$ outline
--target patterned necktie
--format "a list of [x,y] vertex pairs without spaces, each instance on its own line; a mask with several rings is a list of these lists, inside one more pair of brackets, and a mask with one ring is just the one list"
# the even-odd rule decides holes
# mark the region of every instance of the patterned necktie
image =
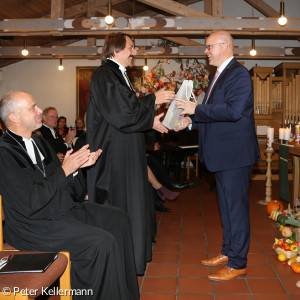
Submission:
[[135,91],[127,75],[126,69],[124,72],[124,76],[125,76],[127,80],[126,80],[128,85],[130,88],[131,89],[134,91]]
[[213,81],[211,85],[210,84],[210,88],[208,92],[205,104],[207,104],[210,94],[211,91],[213,86],[214,86],[214,84],[218,77],[220,73],[218,70],[217,70],[213,79]]

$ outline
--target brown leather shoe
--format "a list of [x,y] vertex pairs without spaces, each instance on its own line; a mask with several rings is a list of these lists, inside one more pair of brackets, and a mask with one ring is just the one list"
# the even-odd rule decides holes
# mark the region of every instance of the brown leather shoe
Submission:
[[226,267],[218,271],[217,273],[208,275],[208,277],[210,280],[219,281],[228,281],[236,278],[240,278],[245,276],[246,274],[246,268],[242,269],[234,269],[227,266]]
[[228,257],[221,254],[219,254],[219,255],[213,258],[205,260],[202,260],[201,262],[203,265],[212,266],[224,265],[225,264],[228,262]]

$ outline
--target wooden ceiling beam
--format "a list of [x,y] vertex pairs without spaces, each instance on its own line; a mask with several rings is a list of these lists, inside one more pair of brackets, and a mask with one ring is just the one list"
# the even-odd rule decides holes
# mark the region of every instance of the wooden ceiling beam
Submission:
[[277,22],[277,18],[262,18],[230,17],[190,18],[180,17],[142,17],[132,18],[120,17],[116,19],[113,25],[109,27],[105,22],[103,17],[99,18],[54,19],[24,19],[4,20],[0,21],[0,36],[52,36],[97,35],[105,35],[111,31],[121,31],[130,33],[134,35],[164,35],[168,36],[179,35],[207,35],[216,30],[226,30],[237,35],[245,35],[284,36],[288,35],[292,37],[298,38],[300,33],[300,18],[290,19],[285,27],[280,27]]
[[51,0],[51,15],[50,13],[51,18],[64,18],[64,0]]
[[[143,11],[135,14],[135,17],[142,16],[157,16],[157,11],[151,10],[148,9],[148,10]],[[188,5],[189,5],[199,2],[199,0],[182,0],[181,3],[182,4],[187,6]],[[173,15],[175,15],[174,13],[173,11]]]
[[87,15],[88,19],[89,18],[97,16],[95,15],[96,9],[95,10],[96,6],[96,0],[88,0]]
[[[96,8],[95,10],[96,4],[96,0],[88,0],[87,15],[88,18],[91,18],[96,16]],[[94,37],[87,37],[87,45],[90,46],[96,46],[96,38]]]
[[[28,47],[29,55],[26,59],[43,58],[68,58],[72,59],[85,58],[90,58],[94,59],[99,58],[102,51],[102,47],[88,46],[55,46],[51,47]],[[167,45],[163,46],[159,45],[160,46],[151,46],[137,47],[137,58],[157,58],[178,57],[176,58],[185,57],[193,57],[204,58],[207,56],[204,54],[205,46],[169,46]],[[278,60],[287,59],[300,59],[300,47],[256,47],[257,52],[257,56],[251,57],[249,53],[252,48],[249,46],[235,46],[234,51],[235,57],[249,59],[280,59]],[[0,50],[0,59],[7,58],[13,59],[22,58],[24,57],[20,54],[22,47],[2,47]]]
[[169,13],[173,15],[177,16],[196,17],[208,17],[210,16],[200,11],[187,6],[177,2],[170,0],[138,0],[136,1],[141,2],[148,5]]
[[278,18],[280,15],[279,11],[277,11],[272,7],[262,0],[243,0],[252,6],[254,8],[265,16],[268,17],[274,18]]
[[195,41],[191,39],[184,37],[178,37],[162,36],[163,39],[168,40],[179,45],[188,46],[201,46],[202,44]]
[[216,17],[220,17],[223,16],[223,0],[204,0],[204,12],[209,15]]

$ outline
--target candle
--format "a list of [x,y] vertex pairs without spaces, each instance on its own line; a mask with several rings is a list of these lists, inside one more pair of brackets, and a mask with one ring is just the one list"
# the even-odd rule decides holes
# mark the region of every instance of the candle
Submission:
[[267,130],[267,145],[268,149],[272,149],[272,144],[274,140],[274,128],[272,128],[268,127]]
[[284,139],[285,141],[289,141],[290,137],[290,132],[291,134],[290,128],[285,128],[284,135]]
[[279,128],[279,140],[283,140],[284,138],[284,133],[285,129],[283,128]]

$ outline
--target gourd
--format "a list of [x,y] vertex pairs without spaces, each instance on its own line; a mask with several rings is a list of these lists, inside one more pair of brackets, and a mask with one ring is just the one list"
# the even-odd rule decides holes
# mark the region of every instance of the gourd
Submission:
[[279,228],[281,229],[280,230],[283,237],[291,237],[293,234],[293,232],[291,228],[287,226],[283,226]]
[[269,202],[266,207],[268,213],[270,216],[273,210],[278,210],[282,211],[284,210],[284,206],[282,202],[278,200],[273,200]]
[[291,264],[296,262],[297,258],[297,256],[293,256],[293,257],[289,259],[287,263],[288,263],[289,266],[291,266]]
[[292,262],[291,265],[292,270],[297,273],[300,273],[300,264],[296,262]]

